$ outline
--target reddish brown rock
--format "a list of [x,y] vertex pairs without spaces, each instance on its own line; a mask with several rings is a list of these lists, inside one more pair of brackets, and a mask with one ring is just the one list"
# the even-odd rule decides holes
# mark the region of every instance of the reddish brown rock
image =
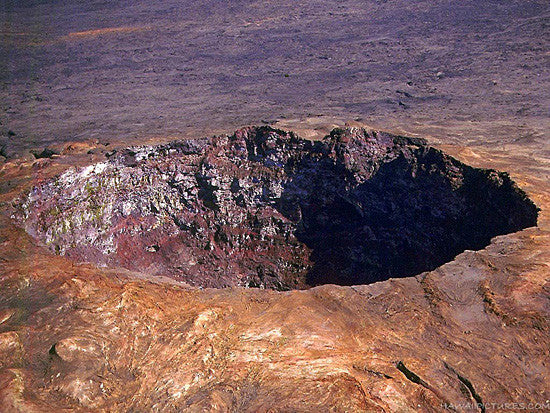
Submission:
[[[550,398],[548,356],[549,345],[548,272],[550,238],[548,215],[550,186],[526,170],[528,163],[512,162],[509,157],[492,158],[480,150],[445,147],[446,151],[476,166],[515,169],[515,177],[541,209],[537,227],[494,238],[490,245],[479,251],[467,251],[436,270],[416,276],[356,287],[321,286],[304,291],[283,292],[236,288],[202,290],[178,285],[173,280],[83,265],[47,251],[3,215],[0,220],[1,311],[13,314],[0,325],[0,333],[19,338],[20,352],[11,352],[0,370],[0,404],[6,411],[127,410],[256,411],[441,411],[443,402],[463,406],[474,403],[530,403],[544,405]],[[18,183],[1,197],[4,202],[58,174],[67,164],[81,161],[60,158],[36,175],[31,162],[3,164],[1,172],[4,182]],[[93,348],[93,358],[83,357],[85,348]],[[74,350],[56,355],[57,347]],[[456,411],[472,411],[458,406]]]
[[194,141],[177,141],[165,145],[129,148],[111,153],[107,161],[68,171],[33,188],[27,196],[16,202],[13,217],[54,252],[79,261],[90,261],[101,265],[116,266],[153,275],[166,275],[193,285],[205,287],[248,286],[282,290],[299,289],[322,284],[354,285],[417,274],[437,267],[466,249],[481,249],[495,236],[536,225],[537,209],[505,173],[472,168],[427,145],[425,141],[357,128],[335,129],[321,141],[305,141],[293,133],[266,127],[242,129],[233,134]]

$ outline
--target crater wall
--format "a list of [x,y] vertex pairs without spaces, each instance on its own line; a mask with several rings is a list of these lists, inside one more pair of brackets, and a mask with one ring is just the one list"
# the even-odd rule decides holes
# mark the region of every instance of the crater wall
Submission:
[[413,275],[436,268],[466,249],[476,250],[488,245],[492,237],[537,225],[537,208],[505,173],[470,167],[419,140],[359,128],[335,129],[321,141],[303,140],[293,133],[266,127],[251,127],[239,130],[233,134],[189,141],[178,141],[159,146],[135,147],[109,153],[106,161],[83,168],[70,170],[56,178],[34,187],[27,197],[16,202],[14,216],[29,232],[59,254],[100,265],[121,267],[154,275],[166,275],[196,286],[209,287],[244,286],[282,290],[306,288],[322,284],[354,285]]

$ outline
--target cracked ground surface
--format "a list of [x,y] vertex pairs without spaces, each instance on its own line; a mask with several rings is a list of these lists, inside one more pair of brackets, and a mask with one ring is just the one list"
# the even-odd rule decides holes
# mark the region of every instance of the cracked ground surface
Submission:
[[[541,209],[537,227],[495,238],[483,251],[467,251],[436,270],[418,276],[353,287],[320,286],[306,291],[279,292],[255,289],[196,289],[142,273],[76,264],[41,247],[4,215],[0,218],[0,406],[3,411],[430,411],[439,412],[443,403],[545,403],[550,399],[549,374],[550,154],[548,144],[548,3],[544,1],[358,2],[234,2],[229,8],[217,2],[190,3],[166,0],[155,2],[6,1],[1,5],[2,155],[0,182],[2,208],[32,186],[73,166],[102,161],[114,147],[206,136],[265,121],[317,140],[335,126],[365,123],[399,134],[418,136],[469,165],[506,171]],[[27,152],[49,147],[62,154],[51,159],[35,159]]]

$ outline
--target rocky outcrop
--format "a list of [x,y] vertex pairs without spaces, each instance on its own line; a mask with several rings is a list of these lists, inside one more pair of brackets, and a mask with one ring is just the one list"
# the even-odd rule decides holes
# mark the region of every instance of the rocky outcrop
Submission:
[[304,140],[291,133],[266,127],[241,129],[232,135],[191,141],[178,141],[159,146],[137,147],[109,153],[106,161],[83,168],[69,170],[56,178],[34,187],[27,197],[16,202],[14,216],[27,230],[57,253],[79,260],[171,277],[193,285],[207,287],[247,286],[287,290],[329,283],[345,285],[363,284],[394,277],[403,277],[434,269],[467,249],[480,249],[487,245],[492,237],[536,225],[537,208],[505,173],[469,167],[420,140],[357,128],[337,129],[321,141]]

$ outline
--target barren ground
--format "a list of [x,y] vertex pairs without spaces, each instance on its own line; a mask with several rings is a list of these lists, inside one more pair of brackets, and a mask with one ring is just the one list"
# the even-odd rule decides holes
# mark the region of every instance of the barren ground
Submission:
[[[549,24],[548,1],[503,1],[257,2],[202,2],[198,5],[179,1],[5,1],[0,6],[1,147],[0,183],[2,210],[22,191],[70,166],[100,161],[112,147],[229,132],[247,124],[272,123],[310,138],[320,138],[335,125],[365,124],[397,133],[421,137],[470,165],[507,171],[541,209],[537,227],[495,238],[485,250],[467,251],[433,272],[356,287],[323,286],[304,291],[279,292],[254,289],[195,289],[139,272],[101,269],[51,254],[14,225],[4,213],[0,220],[0,410],[7,411],[181,411],[442,411],[442,403],[456,403],[458,411],[471,411],[463,403],[546,403],[550,399],[549,368],[550,263]],[[58,158],[35,160],[28,152],[49,147],[62,153]]]

